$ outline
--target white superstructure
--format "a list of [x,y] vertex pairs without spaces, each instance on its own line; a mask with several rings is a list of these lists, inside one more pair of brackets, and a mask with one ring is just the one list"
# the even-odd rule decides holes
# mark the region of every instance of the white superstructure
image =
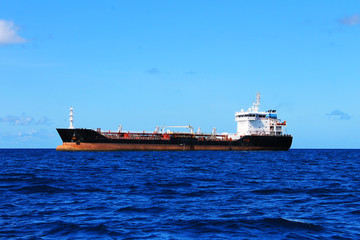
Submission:
[[286,133],[286,121],[281,123],[281,120],[277,118],[276,110],[269,110],[265,112],[259,111],[260,99],[260,93],[257,93],[256,100],[253,104],[253,106],[246,111],[242,110],[235,113],[235,120],[237,123],[237,132],[232,137],[238,139],[246,135],[274,135],[278,136]]

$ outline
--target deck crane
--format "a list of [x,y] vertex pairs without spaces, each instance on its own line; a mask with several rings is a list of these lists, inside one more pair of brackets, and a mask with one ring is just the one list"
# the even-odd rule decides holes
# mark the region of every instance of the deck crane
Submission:
[[161,126],[160,128],[162,133],[163,131],[164,133],[164,129],[167,128],[186,128],[190,129],[191,134],[193,134],[193,127],[190,125],[186,126]]

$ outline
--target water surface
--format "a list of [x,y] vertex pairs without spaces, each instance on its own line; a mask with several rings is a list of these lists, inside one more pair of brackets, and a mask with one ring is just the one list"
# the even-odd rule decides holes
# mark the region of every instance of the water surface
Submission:
[[0,238],[9,239],[360,239],[360,150],[293,150],[282,152],[226,152],[210,151],[188,152],[57,152],[53,150],[12,150],[1,149],[0,157]]

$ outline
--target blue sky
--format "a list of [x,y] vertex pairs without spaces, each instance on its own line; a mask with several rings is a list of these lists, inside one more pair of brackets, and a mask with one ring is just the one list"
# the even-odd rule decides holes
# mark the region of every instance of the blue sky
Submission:
[[74,106],[75,127],[116,130],[121,123],[126,130],[154,130],[156,125],[192,125],[209,133],[214,126],[220,132],[235,132],[234,112],[250,106],[257,92],[261,93],[261,110],[277,109],[280,118],[288,123],[288,132],[294,136],[293,148],[359,148],[360,122],[359,104],[360,100],[360,6],[358,1],[59,1],[0,1],[0,148],[26,148],[35,147],[54,148],[62,143],[55,130],[59,127],[68,127],[69,106]]

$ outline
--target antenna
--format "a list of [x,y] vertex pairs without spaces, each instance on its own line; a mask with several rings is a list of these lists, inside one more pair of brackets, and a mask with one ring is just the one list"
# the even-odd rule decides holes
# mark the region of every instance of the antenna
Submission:
[[261,93],[257,92],[256,97],[256,102],[253,102],[253,110],[256,112],[258,112],[260,103],[260,94]]
[[74,121],[73,116],[73,108],[71,105],[70,110],[70,119],[69,117],[70,124],[69,129],[74,129],[73,122]]
[[215,135],[213,136],[217,135],[216,127],[215,126],[212,130],[212,135]]

